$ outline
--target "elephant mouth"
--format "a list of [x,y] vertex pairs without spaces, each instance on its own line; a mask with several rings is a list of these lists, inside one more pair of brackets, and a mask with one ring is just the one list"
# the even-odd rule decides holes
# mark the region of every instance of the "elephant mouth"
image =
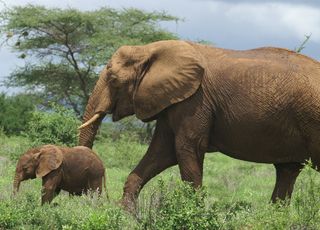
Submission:
[[111,107],[107,112],[106,110],[106,114],[114,114],[114,113],[116,109],[117,101],[111,106]]
[[113,113],[112,116],[112,121],[115,122],[120,120],[121,118],[121,116],[117,113]]
[[120,120],[120,116],[119,113],[118,113],[116,108],[117,108],[118,101],[116,101],[113,106],[112,109],[111,109],[109,114],[112,114],[112,121],[115,121],[113,122]]
[[88,120],[80,126],[79,125],[78,129],[82,129],[97,121],[98,119],[102,119],[106,114],[112,114],[112,120],[115,121],[119,120],[116,110],[117,100],[111,107],[111,108],[105,111],[99,111],[95,112],[93,116]]

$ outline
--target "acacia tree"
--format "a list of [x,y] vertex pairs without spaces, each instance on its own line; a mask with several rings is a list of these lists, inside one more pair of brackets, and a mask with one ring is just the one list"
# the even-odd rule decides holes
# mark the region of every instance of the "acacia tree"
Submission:
[[177,18],[162,12],[146,12],[136,9],[128,9],[118,10],[110,8],[102,8],[98,10],[84,12],[74,9],[61,9],[53,8],[49,9],[41,6],[28,5],[23,7],[14,7],[6,10],[1,13],[2,24],[0,30],[4,39],[3,44],[11,47],[13,51],[18,52],[19,57],[26,60],[25,66],[12,72],[6,82],[7,86],[24,87],[28,90],[36,93],[45,99],[69,106],[80,116],[100,71],[115,50],[122,45],[138,45],[165,39],[178,39],[175,35],[161,28],[159,23],[165,21],[178,22]]

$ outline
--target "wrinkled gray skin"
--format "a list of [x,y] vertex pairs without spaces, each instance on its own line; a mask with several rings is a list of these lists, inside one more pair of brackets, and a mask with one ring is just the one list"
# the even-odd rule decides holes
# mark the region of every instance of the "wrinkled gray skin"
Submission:
[[221,49],[184,41],[161,41],[142,46],[123,46],[112,57],[109,63],[102,72],[88,102],[84,116],[84,123],[98,114],[99,119],[81,129],[79,145],[92,147],[95,136],[102,119],[108,113],[112,115],[114,121],[133,114],[143,121],[156,120],[156,128],[150,145],[146,153],[134,170],[130,173],[125,184],[122,200],[125,207],[131,208],[141,189],[150,179],[170,166],[178,164],[182,179],[191,182],[196,187],[201,186],[202,182],[204,153],[217,150],[231,157],[249,161],[274,164],[276,171],[276,182],[271,201],[291,196],[296,178],[306,159],[311,158],[315,166],[320,167],[320,63],[305,56],[288,50],[277,48],[264,48],[242,51]]

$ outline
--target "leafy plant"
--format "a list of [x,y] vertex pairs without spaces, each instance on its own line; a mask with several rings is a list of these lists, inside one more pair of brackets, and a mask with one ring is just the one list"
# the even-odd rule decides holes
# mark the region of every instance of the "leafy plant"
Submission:
[[29,95],[22,94],[13,96],[7,96],[4,94],[0,94],[0,125],[2,132],[8,135],[18,135],[26,129],[27,123],[31,116],[31,114],[35,109],[35,104],[37,100],[33,96]]
[[133,116],[129,116],[117,122],[107,122],[103,123],[99,131],[97,138],[109,138],[113,140],[114,141],[121,139],[122,136],[130,136],[130,140],[138,142],[144,144],[149,143],[151,140],[152,136],[155,126],[155,122],[152,122],[144,123]]
[[316,179],[319,175],[313,168],[315,167],[309,159],[301,173],[306,176],[305,180],[301,180],[298,188],[296,194],[293,204],[298,217],[298,225],[302,228],[312,228],[317,221],[320,217],[320,196],[319,198],[320,190],[320,182]]
[[79,126],[80,122],[72,111],[60,106],[54,105],[53,106],[51,111],[42,111],[38,110],[32,113],[32,116],[28,124],[28,128],[24,134],[27,137],[32,141],[34,145],[47,144],[53,144],[62,145],[73,146],[77,144],[77,127]]
[[219,229],[220,224],[219,221],[217,207],[214,205],[207,206],[205,201],[207,196],[205,188],[202,188],[196,191],[190,184],[179,182],[170,186],[166,185],[162,180],[159,179],[156,192],[151,195],[150,203],[144,214],[139,214],[143,217],[141,221],[144,228],[149,229],[192,229],[196,230],[201,229]]
[[308,34],[310,35],[305,35],[305,40],[298,46],[300,47],[296,47],[294,50],[295,52],[300,53],[301,53],[302,50],[306,48],[305,46],[311,37],[312,34]]

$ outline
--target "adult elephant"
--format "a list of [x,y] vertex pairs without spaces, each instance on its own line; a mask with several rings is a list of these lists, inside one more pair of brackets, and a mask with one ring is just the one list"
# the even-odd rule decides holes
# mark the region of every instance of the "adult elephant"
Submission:
[[271,201],[291,196],[295,181],[306,159],[311,158],[316,166],[320,166],[320,66],[319,62],[289,50],[277,48],[261,48],[243,51],[227,50],[184,41],[160,41],[143,46],[124,46],[117,50],[101,74],[87,105],[79,141],[80,145],[92,147],[97,128],[106,114],[112,114],[113,121],[117,121],[124,117],[134,114],[143,121],[156,120],[156,128],[150,145],[145,155],[128,177],[125,186],[122,200],[125,205],[132,204],[141,189],[150,179],[170,166],[178,164],[182,179],[191,182],[195,188],[202,184],[204,153],[217,150],[229,156],[242,160],[274,164],[276,171],[276,182]]

